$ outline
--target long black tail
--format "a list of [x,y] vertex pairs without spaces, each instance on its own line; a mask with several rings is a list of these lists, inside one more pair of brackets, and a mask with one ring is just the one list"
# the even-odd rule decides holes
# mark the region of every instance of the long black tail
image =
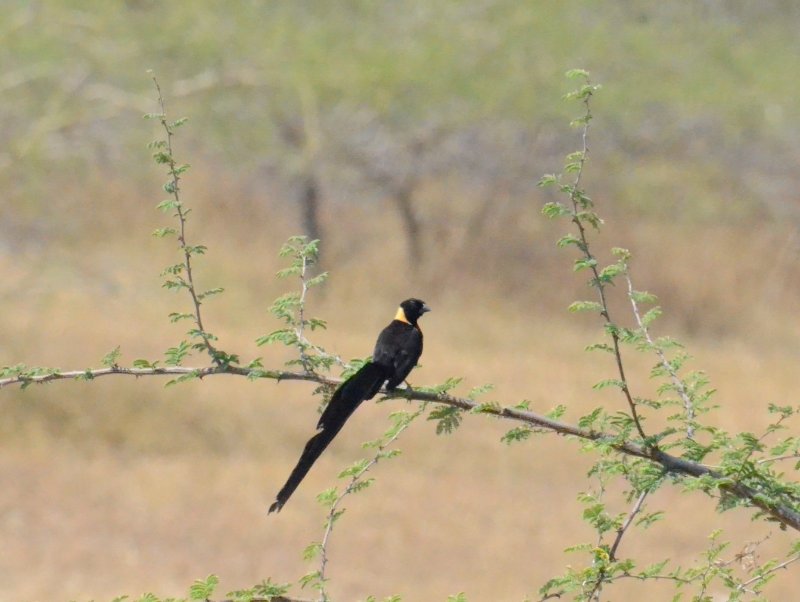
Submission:
[[269,513],[279,511],[288,500],[318,458],[341,429],[347,420],[362,402],[375,396],[388,377],[387,369],[369,361],[357,372],[338,387],[321,416],[317,426],[318,432],[307,443],[297,464],[283,487],[277,495],[276,500],[270,507]]

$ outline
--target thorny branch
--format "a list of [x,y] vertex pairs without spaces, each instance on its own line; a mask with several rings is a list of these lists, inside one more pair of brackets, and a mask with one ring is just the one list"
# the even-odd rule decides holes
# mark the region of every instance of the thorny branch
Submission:
[[[285,596],[270,596],[267,598],[263,598],[259,596],[254,597],[256,598],[246,598],[252,602],[315,602],[312,600],[297,598],[289,598]],[[221,600],[218,602],[236,602],[233,600],[227,599],[229,600]],[[206,602],[214,602],[211,600],[206,600]]]
[[[671,455],[658,449],[627,441],[622,441],[608,433],[584,428],[555,420],[531,411],[507,406],[488,406],[472,400],[448,394],[396,388],[393,392],[381,391],[388,398],[401,398],[409,400],[428,401],[472,412],[487,414],[526,424],[539,429],[594,442],[607,442],[619,453],[648,460],[658,464],[667,472],[678,476],[695,478],[710,477],[716,481],[721,490],[758,508],[771,518],[788,527],[800,532],[800,513],[794,507],[766,500],[756,489],[741,483],[733,482],[718,471],[699,463]],[[23,373],[0,380],[0,388],[15,385],[25,386],[67,379],[79,379],[88,380],[109,375],[148,376],[192,375],[198,378],[224,374],[248,377],[252,379],[264,378],[279,381],[297,380],[317,383],[335,387],[342,383],[342,379],[325,377],[314,373],[253,369],[223,364],[197,368],[178,366],[143,368],[128,368],[113,366],[105,368],[68,371],[48,371],[38,374]]]
[[325,575],[328,559],[327,551],[329,539],[336,521],[341,513],[337,512],[339,505],[347,495],[351,494],[367,472],[385,456],[384,450],[396,441],[399,437],[426,408],[427,404],[423,403],[417,411],[407,417],[394,433],[379,445],[376,454],[364,467],[351,477],[350,481],[342,493],[335,499],[330,508],[326,521],[326,526],[320,547],[320,569],[319,574],[321,589],[322,600],[327,602],[328,596],[324,588],[325,580]]
[[176,214],[179,220],[180,226],[178,234],[178,240],[183,253],[186,278],[186,287],[190,294],[194,308],[194,319],[199,335],[203,341],[203,345],[212,359],[216,364],[221,365],[222,361],[219,353],[211,342],[211,338],[204,328],[201,312],[201,302],[196,290],[194,283],[191,258],[194,250],[186,241],[186,224],[188,211],[184,208],[180,199],[179,185],[180,177],[177,164],[174,159],[172,146],[173,128],[167,121],[164,99],[157,79],[153,76],[153,81],[157,91],[159,104],[161,111],[159,120],[166,134],[167,163],[171,180],[169,190],[175,202]]
[[612,562],[616,560],[616,552],[621,542],[623,537],[635,518],[641,510],[645,500],[649,493],[650,492],[646,490],[641,492],[626,518],[624,522],[617,531],[617,534],[613,543],[609,551],[609,557]]
[[312,350],[321,357],[329,358],[338,365],[344,368],[348,368],[348,363],[339,356],[328,352],[308,339],[305,335],[305,327],[307,323],[305,316],[305,306],[307,293],[310,288],[307,277],[307,269],[312,263],[306,255],[303,255],[300,274],[301,284],[301,290],[298,305],[298,321],[294,328],[302,366],[306,372],[313,372],[314,370],[308,355],[307,350]]
[[302,257],[302,264],[300,274],[301,284],[301,291],[299,301],[299,321],[295,328],[295,332],[297,337],[301,363],[306,372],[311,372],[312,368],[306,351],[306,339],[304,335],[305,321],[305,301],[308,290],[308,284],[306,278],[306,273],[309,263],[309,258],[304,254]]
[[693,423],[695,418],[694,405],[684,383],[679,377],[673,367],[667,359],[661,348],[656,345],[651,336],[647,325],[643,322],[635,296],[631,278],[626,265],[624,275],[626,280],[628,291],[628,295],[637,324],[649,345],[655,352],[659,359],[661,365],[669,376],[677,392],[683,401],[687,424],[686,431],[686,435],[688,439],[694,439],[694,427]]
[[737,590],[742,591],[750,591],[746,589],[746,587],[760,580],[763,580],[766,576],[786,568],[790,565],[800,560],[800,554],[795,554],[795,555],[767,570],[759,573],[754,577],[746,581],[741,583],[737,586]]
[[[609,549],[608,556],[608,561],[612,563],[616,562],[616,552],[625,534],[636,516],[641,510],[645,500],[649,493],[646,489],[639,496],[629,512],[625,520],[617,530],[615,538],[613,543]],[[607,578],[607,573],[605,567],[602,567],[598,574],[591,592],[588,597],[588,600],[600,600],[600,596],[603,586]]]
[[597,289],[602,308],[601,313],[610,331],[612,339],[617,368],[620,378],[621,388],[629,406],[633,421],[640,436],[643,440],[647,439],[638,414],[636,404],[630,390],[623,363],[619,337],[615,325],[611,319],[609,308],[606,297],[605,285],[601,278],[597,261],[590,249],[588,239],[582,217],[583,212],[581,206],[586,198],[580,187],[582,177],[589,150],[588,145],[588,134],[592,116],[590,102],[592,95],[591,89],[587,89],[583,102],[585,109],[581,139],[582,145],[574,182],[570,188],[570,200],[572,204],[572,221],[578,229],[580,240],[579,248],[584,255],[593,275],[593,283]]

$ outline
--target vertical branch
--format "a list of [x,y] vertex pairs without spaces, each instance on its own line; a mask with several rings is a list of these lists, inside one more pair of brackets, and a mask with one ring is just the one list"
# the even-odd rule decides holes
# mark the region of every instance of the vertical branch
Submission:
[[599,218],[590,212],[586,211],[591,205],[591,199],[579,188],[589,150],[588,145],[588,135],[590,123],[592,116],[590,102],[593,93],[594,87],[588,84],[588,77],[587,83],[581,91],[585,113],[579,122],[583,123],[582,134],[582,148],[578,154],[578,161],[572,164],[576,175],[573,184],[567,188],[572,206],[571,221],[576,225],[579,235],[578,247],[582,252],[593,275],[592,282],[598,291],[601,307],[601,312],[612,338],[615,359],[623,393],[627,402],[636,428],[641,438],[646,439],[635,401],[631,393],[624,367],[617,329],[611,318],[606,296],[605,283],[597,267],[598,262],[590,249],[584,221],[595,224],[599,224]]
[[[282,339],[285,343],[297,348],[299,352],[299,361],[306,373],[314,373],[315,367],[321,364],[318,360],[322,359],[321,365],[327,367],[334,363],[346,368],[347,364],[340,356],[329,353],[319,346],[311,342],[306,335],[307,326],[312,331],[318,327],[325,327],[325,321],[306,317],[307,296],[312,286],[317,286],[326,280],[328,272],[322,272],[310,278],[309,270],[318,262],[318,240],[309,240],[304,235],[290,238],[281,251],[281,256],[292,255],[292,266],[278,272],[279,277],[298,276],[301,283],[300,294],[281,297],[270,310],[285,321],[289,327],[285,332],[293,335],[286,339]],[[260,338],[258,344],[262,344],[271,338],[275,334]]]
[[406,237],[409,265],[414,268],[420,265],[423,258],[423,245],[421,239],[421,226],[420,219],[415,210],[413,202],[413,195],[414,183],[403,183],[395,189],[391,197],[399,211]]
[[201,300],[195,288],[192,266],[192,255],[196,253],[202,253],[206,247],[192,246],[187,243],[186,236],[186,226],[188,210],[183,207],[180,197],[180,174],[186,170],[189,166],[178,166],[175,161],[172,148],[173,128],[166,119],[166,113],[163,95],[157,79],[153,77],[158,96],[158,100],[161,111],[159,120],[166,134],[166,155],[163,159],[169,167],[168,172],[171,179],[165,187],[166,191],[171,194],[174,201],[173,205],[176,211],[180,226],[177,236],[183,256],[183,263],[185,275],[184,283],[190,294],[194,308],[193,319],[197,328],[196,334],[203,340],[202,347],[206,350],[217,365],[221,365],[222,361],[219,353],[211,342],[212,335],[205,330],[203,323],[201,311]]
[[311,239],[316,240],[322,239],[322,230],[320,216],[320,202],[319,185],[317,177],[313,174],[311,166],[309,166],[306,173],[302,176],[300,184],[301,189],[299,193],[301,203],[302,219],[304,233]]
[[[640,494],[623,522],[617,530],[615,538],[608,552],[608,563],[613,563],[617,562],[617,558],[616,553],[624,536],[636,517],[641,511],[646,499],[649,494],[649,490],[644,490]],[[598,574],[593,587],[587,599],[593,602],[599,601],[603,586],[607,576],[606,566],[602,566]]]
[[320,593],[324,602],[329,600],[325,587],[325,576],[328,563],[328,546],[335,523],[344,511],[337,509],[345,497],[367,486],[368,482],[362,480],[366,473],[381,459],[395,454],[385,451],[411,424],[414,420],[424,412],[427,406],[427,402],[423,402],[415,413],[405,414],[400,422],[390,429],[383,440],[377,448],[377,452],[372,459],[355,472],[344,491],[334,500],[330,506],[326,522],[325,531],[319,548],[320,554],[320,566],[319,573]]
[[298,310],[299,318],[295,326],[300,356],[300,360],[305,372],[312,372],[313,370],[306,351],[308,346],[307,341],[304,335],[304,331],[306,322],[305,317],[305,301],[308,288],[308,284],[306,278],[306,271],[309,264],[309,258],[307,253],[303,253],[301,266],[300,268],[301,292],[298,304]]
[[683,381],[677,374],[673,367],[667,359],[662,349],[653,341],[648,328],[641,316],[634,292],[630,275],[626,262],[624,265],[624,275],[627,283],[628,295],[637,324],[646,341],[656,354],[662,367],[669,376],[683,402],[685,414],[687,422],[686,435],[688,439],[694,439],[694,422],[695,416],[694,405]]
[[616,561],[616,553],[623,537],[637,515],[638,515],[642,508],[646,498],[649,494],[649,490],[643,490],[640,494],[623,523],[617,531],[616,537],[609,551],[609,557],[612,562]]

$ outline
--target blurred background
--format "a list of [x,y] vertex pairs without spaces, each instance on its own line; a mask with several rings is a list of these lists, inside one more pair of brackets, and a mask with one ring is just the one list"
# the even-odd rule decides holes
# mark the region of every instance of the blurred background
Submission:
[[[162,133],[141,115],[159,110],[149,69],[159,78],[170,118],[190,117],[175,141],[176,159],[194,166],[183,180],[183,201],[191,206],[189,241],[210,248],[195,266],[200,288],[226,287],[225,294],[204,304],[206,324],[226,350],[275,368],[292,357],[290,349],[255,347],[255,338],[280,327],[267,311],[272,299],[297,284],[274,279],[281,243],[295,233],[321,239],[321,267],[332,272],[329,283],[311,297],[309,311],[330,323],[314,340],[344,357],[365,357],[402,298],[419,296],[435,309],[423,319],[427,349],[411,383],[435,384],[450,376],[465,376],[463,389],[494,382],[489,398],[511,404],[527,398],[536,412],[567,404],[569,422],[601,403],[615,409],[623,400],[591,390],[593,382],[613,375],[613,364],[582,349],[602,336],[596,317],[568,315],[567,304],[592,295],[581,274],[572,274],[570,252],[554,248],[567,225],[545,221],[539,210],[552,194],[534,186],[542,174],[559,171],[565,154],[579,148],[578,133],[567,124],[581,109],[563,101],[566,69],[584,67],[604,88],[595,100],[586,185],[606,223],[594,249],[605,260],[612,245],[632,249],[635,284],[658,295],[666,313],[654,329],[682,339],[718,390],[714,425],[755,430],[767,424],[766,402],[793,403],[797,386],[800,198],[798,194],[800,5],[789,0],[709,0],[687,3],[482,0],[159,2],[144,0],[97,2],[7,0],[0,5],[0,332],[0,362],[77,369],[93,366],[120,344],[123,365],[141,357],[153,360],[184,337],[185,325],[168,323],[169,311],[189,311],[189,299],[161,289],[160,269],[178,260],[174,242],[149,236],[170,219],[156,210],[165,176],[145,146]],[[317,421],[313,385],[216,378],[166,389],[156,379],[109,379],[2,390],[0,476],[0,600],[103,599],[151,590],[162,596],[182,595],[192,580],[216,572],[225,592],[265,579],[292,581],[313,568],[300,552],[321,537],[324,513],[313,498],[361,454],[359,444],[382,433],[398,401],[363,406],[278,517],[265,512]],[[561,550],[591,538],[576,500],[591,462],[573,442],[547,436],[509,448],[498,440],[510,425],[470,416],[452,437],[436,437],[432,424],[417,424],[401,439],[402,458],[376,468],[377,484],[351,501],[331,541],[330,592],[339,601],[402,593],[406,600],[435,600],[463,590],[471,600],[520,600],[576,559]],[[705,546],[711,528],[724,527],[737,547],[768,534],[740,510],[718,518],[709,499],[665,489],[652,498],[651,508],[672,511],[666,523],[627,538],[622,553],[686,563]],[[629,583],[615,592],[620,599],[667,599],[669,592]],[[655,388],[647,379],[651,358],[631,358],[633,384],[642,396]],[[761,553],[785,549],[786,537],[774,528]],[[777,600],[790,598],[788,578],[771,589]],[[625,323],[623,290],[615,290],[619,321]]]

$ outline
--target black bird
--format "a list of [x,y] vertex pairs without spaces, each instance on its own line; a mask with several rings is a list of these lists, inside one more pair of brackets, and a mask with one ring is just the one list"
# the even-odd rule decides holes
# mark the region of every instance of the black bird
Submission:
[[385,383],[387,390],[391,391],[404,381],[419,359],[423,349],[423,335],[416,321],[430,309],[422,300],[411,298],[402,302],[393,321],[379,334],[371,360],[337,388],[319,420],[316,434],[308,441],[296,466],[270,508],[269,513],[280,511],[318,458],[341,429],[347,420],[362,402],[373,398]]

